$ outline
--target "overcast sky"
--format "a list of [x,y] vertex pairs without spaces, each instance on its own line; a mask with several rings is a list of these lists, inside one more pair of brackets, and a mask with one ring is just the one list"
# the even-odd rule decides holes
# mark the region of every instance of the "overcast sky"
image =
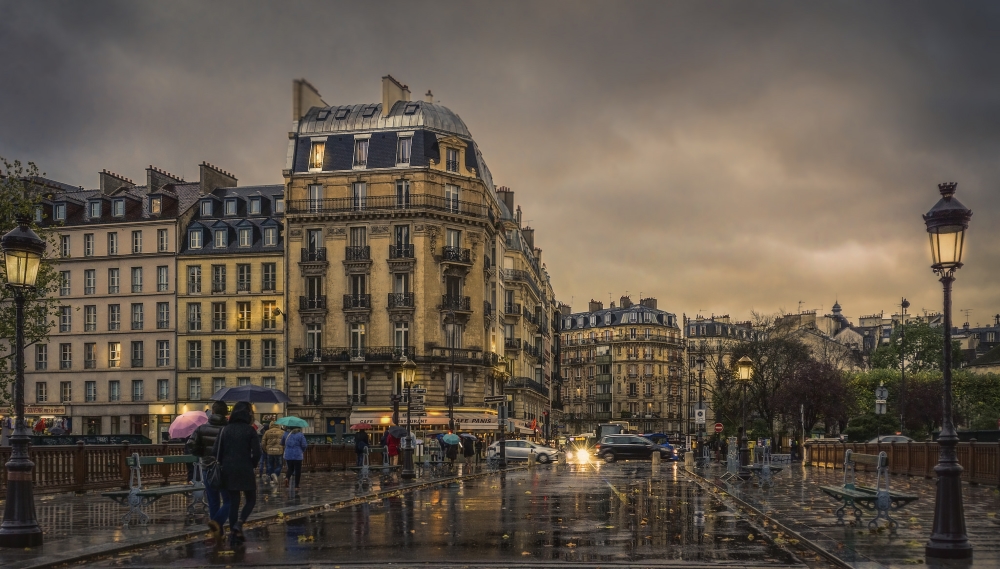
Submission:
[[935,3],[897,2],[482,2],[320,3],[298,2],[0,2],[0,156],[36,161],[52,178],[91,188],[103,167],[142,181],[149,163],[195,180],[198,162],[209,161],[237,174],[241,184],[280,183],[290,126],[292,79],[306,77],[330,104],[379,102],[381,76],[392,73],[419,97],[428,90],[467,122],[498,184],[510,186],[536,236],[559,299],[582,311],[590,298],[656,296],[662,310],[747,317],[751,311],[828,310],[837,298],[849,317],[896,311],[901,295],[910,298],[913,312],[941,310],[941,288],[931,270],[922,215],[938,200],[937,183],[958,181],[958,198],[974,211],[965,261],[955,286],[956,324],[970,308],[972,325],[989,323],[1000,308],[1000,32],[1000,4],[988,2]]

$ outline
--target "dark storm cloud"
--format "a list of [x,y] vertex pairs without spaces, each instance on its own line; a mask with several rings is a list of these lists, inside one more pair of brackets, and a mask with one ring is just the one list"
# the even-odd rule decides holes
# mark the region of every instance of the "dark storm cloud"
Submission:
[[921,214],[934,205],[937,182],[959,181],[959,198],[974,210],[968,259],[956,288],[956,308],[973,308],[973,324],[1000,310],[998,225],[1000,165],[1000,13],[993,3],[556,3],[241,3],[0,3],[0,155],[35,160],[54,178],[90,187],[103,167],[140,179],[148,163],[194,178],[198,161],[209,160],[237,173],[243,183],[279,182],[290,123],[290,82],[306,76],[331,104],[378,101],[380,76],[391,72],[421,96],[426,90],[463,117],[484,152],[498,183],[513,187],[542,248],[559,297],[580,309],[590,297],[654,295],[668,311],[746,314],[751,310],[826,308],[838,297],[851,317],[891,309],[902,294],[929,311],[940,305],[940,289],[929,270]]

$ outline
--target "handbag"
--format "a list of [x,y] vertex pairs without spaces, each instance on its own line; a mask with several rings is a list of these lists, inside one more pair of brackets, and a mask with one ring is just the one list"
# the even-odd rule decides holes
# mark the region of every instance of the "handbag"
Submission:
[[222,443],[222,438],[225,427],[219,432],[217,440],[218,446],[214,457],[215,461],[205,469],[204,476],[206,487],[217,490],[222,487],[222,467],[219,459]]

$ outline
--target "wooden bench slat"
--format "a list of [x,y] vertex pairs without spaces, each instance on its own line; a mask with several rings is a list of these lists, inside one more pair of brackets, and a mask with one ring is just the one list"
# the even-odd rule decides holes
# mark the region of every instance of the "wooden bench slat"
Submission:
[[[139,466],[146,466],[162,464],[178,464],[197,463],[200,458],[192,455],[171,455],[169,456],[139,456]],[[131,467],[135,465],[133,457],[127,457],[126,462],[127,466]]]
[[874,466],[876,467],[880,466],[879,461],[879,455],[874,455],[855,453],[852,452],[850,455],[850,460],[857,464],[863,464],[869,466]]

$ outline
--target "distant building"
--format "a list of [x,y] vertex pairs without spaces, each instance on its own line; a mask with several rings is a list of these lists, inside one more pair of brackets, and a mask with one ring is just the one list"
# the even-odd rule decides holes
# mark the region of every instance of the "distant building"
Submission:
[[[732,360],[733,347],[740,342],[755,339],[759,332],[755,330],[750,322],[733,322],[728,315],[705,318],[699,315],[693,319],[685,319],[687,370],[683,392],[685,396],[685,426],[687,434],[695,435],[698,431],[698,425],[694,422],[699,400],[699,391],[706,410],[706,433],[712,436],[714,424],[718,420],[712,408],[712,395],[719,379],[720,370],[732,370],[735,364]],[[704,378],[700,377],[698,367],[698,358],[704,359]]]

